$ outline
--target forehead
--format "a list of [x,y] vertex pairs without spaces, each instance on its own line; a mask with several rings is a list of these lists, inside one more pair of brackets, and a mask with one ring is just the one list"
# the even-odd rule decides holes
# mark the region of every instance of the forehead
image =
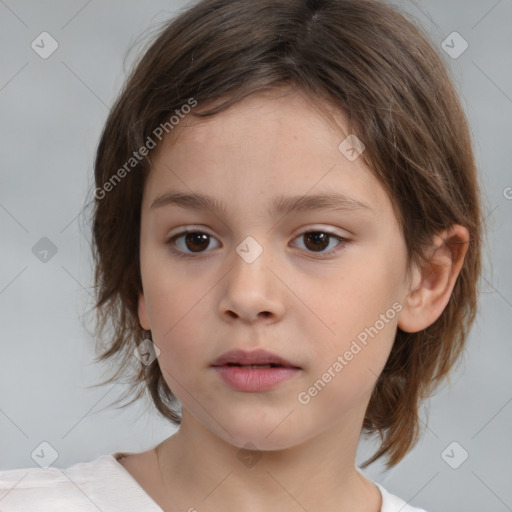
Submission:
[[[321,141],[325,136],[325,131],[329,130],[336,140],[347,135],[347,116],[343,111],[332,104],[318,98],[313,99],[304,92],[282,86],[274,89],[257,92],[246,97],[222,111],[213,115],[201,118],[194,115],[210,109],[228,98],[223,97],[215,101],[197,106],[176,125],[165,138],[159,149],[168,150],[177,144],[178,140],[186,139],[187,143],[205,144],[206,139],[216,138],[216,144],[220,142],[224,146],[234,145],[238,136],[247,139],[250,135],[252,141],[261,135],[277,135],[280,139],[292,137],[296,139],[307,137],[313,140]],[[243,127],[243,134],[239,131]]]
[[229,204],[247,204],[274,196],[315,194],[320,191],[344,194],[362,203],[371,203],[377,209],[385,208],[387,195],[360,157],[352,161],[340,150],[340,145],[349,134],[345,113],[331,109],[331,116],[327,118],[317,104],[303,94],[292,91],[266,91],[248,97],[225,110],[210,117],[199,119],[190,115],[185,117],[162,142],[153,155],[154,164],[145,187],[145,207],[164,191],[199,192],[226,199]]

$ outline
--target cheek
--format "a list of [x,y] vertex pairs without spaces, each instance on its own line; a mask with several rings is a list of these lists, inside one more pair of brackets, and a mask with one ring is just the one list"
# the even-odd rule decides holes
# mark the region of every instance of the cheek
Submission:
[[340,340],[352,339],[379,320],[381,314],[385,314],[391,307],[390,318],[394,317],[392,307],[400,295],[396,277],[384,265],[362,265],[358,263],[347,267],[344,277],[326,279],[319,288],[318,282],[312,279],[302,291],[307,298],[304,302],[307,308],[302,308],[304,313],[301,320],[309,325],[308,332],[316,325],[316,330],[324,340],[324,346],[338,348]]
[[200,380],[208,361],[204,347],[200,342],[201,336],[195,330],[195,322],[189,322],[186,316],[181,321],[172,319],[169,323],[165,320],[157,322],[157,332],[153,332],[153,340],[158,346],[160,350],[158,362],[164,378],[171,389],[179,396],[181,400],[185,400],[188,390],[200,387]]
[[184,282],[182,277],[166,276],[164,272],[159,272],[158,267],[154,267],[155,271],[146,273],[145,290],[146,303],[151,327],[152,339],[160,350],[159,362],[166,378],[165,369],[169,374],[178,376],[186,368],[195,367],[202,358],[206,357],[201,352],[199,341],[201,340],[201,327],[205,321],[204,307],[206,291],[200,286],[192,287],[190,281]]
[[310,369],[308,377],[297,395],[297,402],[302,405],[312,405],[319,415],[324,415],[324,419],[330,418],[335,419],[342,411],[356,410],[360,404],[366,402],[370,397],[376,382],[388,358],[393,342],[396,329],[396,320],[390,319],[387,324],[383,321],[376,326],[372,324],[359,331],[358,335],[353,337],[340,335],[335,348],[325,349],[315,360]]
[[309,313],[299,317],[302,324],[300,331],[313,334],[309,347],[312,354],[311,363],[311,382],[318,380],[318,386],[325,386],[324,400],[328,395],[337,400],[351,400],[352,395],[366,394],[371,391],[389,356],[395,337],[399,311],[402,305],[396,300],[398,293],[398,278],[392,268],[384,264],[382,259],[371,264],[358,262],[354,264],[342,279],[327,281],[321,289],[309,294],[309,306],[318,316]]
[[[201,310],[201,303],[208,291],[214,285],[208,283],[208,279],[199,279],[193,275],[188,275],[183,266],[176,266],[167,255],[153,257],[147,260],[143,274],[144,292],[149,316],[153,327],[152,332],[161,339],[167,339],[191,315],[197,317],[197,312]],[[189,327],[193,328],[198,324],[194,323]]]

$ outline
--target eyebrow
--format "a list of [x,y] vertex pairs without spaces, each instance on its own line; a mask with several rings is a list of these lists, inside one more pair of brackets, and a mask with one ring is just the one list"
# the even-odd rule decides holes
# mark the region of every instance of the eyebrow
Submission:
[[[323,193],[325,194],[294,196],[279,196],[274,198],[269,209],[269,214],[272,216],[284,215],[293,212],[323,210],[342,211],[354,211],[369,212],[373,210],[367,205],[359,201],[344,194],[338,193]],[[168,192],[157,197],[151,204],[150,209],[171,205],[175,205],[185,209],[204,210],[211,210],[226,213],[227,209],[225,202],[219,201],[215,198],[206,194],[196,193]]]

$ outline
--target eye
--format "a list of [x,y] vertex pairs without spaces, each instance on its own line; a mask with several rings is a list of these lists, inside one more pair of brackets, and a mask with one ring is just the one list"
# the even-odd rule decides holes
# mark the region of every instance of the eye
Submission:
[[[197,230],[185,230],[174,235],[168,239],[166,243],[170,246],[172,252],[178,255],[184,257],[202,254],[209,248],[212,240],[216,240],[213,236],[205,232]],[[323,255],[337,252],[342,249],[336,249],[324,250],[330,246],[337,247],[349,242],[346,238],[325,231],[317,230],[311,230],[303,233],[298,236],[296,240],[303,238],[305,242],[304,247],[306,251]],[[218,243],[217,247],[221,246]]]
[[304,242],[305,249],[309,252],[324,254],[337,253],[340,249],[325,251],[325,249],[331,245],[333,240],[335,241],[334,248],[348,242],[345,238],[335,234],[323,231],[306,231],[297,237],[297,239],[304,239],[305,243]]
[[[188,230],[187,231],[183,231],[169,238],[166,243],[170,245],[172,251],[180,256],[188,256],[194,254],[200,254],[206,250],[210,245],[211,240],[214,240],[213,236],[205,232]],[[190,249],[190,253],[186,251]]]

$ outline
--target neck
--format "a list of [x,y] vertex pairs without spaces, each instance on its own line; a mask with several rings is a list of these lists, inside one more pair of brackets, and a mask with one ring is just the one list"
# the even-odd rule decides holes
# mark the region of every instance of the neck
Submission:
[[248,446],[244,448],[236,447],[215,435],[184,410],[179,431],[156,447],[156,451],[162,485],[165,489],[166,501],[179,509],[190,510],[221,510],[228,512],[243,510],[250,512],[277,510],[283,511],[316,510],[343,512],[379,512],[381,505],[381,497],[378,488],[361,475],[354,466],[359,432],[356,428],[348,438],[342,424],[296,446],[280,450],[259,451]]

